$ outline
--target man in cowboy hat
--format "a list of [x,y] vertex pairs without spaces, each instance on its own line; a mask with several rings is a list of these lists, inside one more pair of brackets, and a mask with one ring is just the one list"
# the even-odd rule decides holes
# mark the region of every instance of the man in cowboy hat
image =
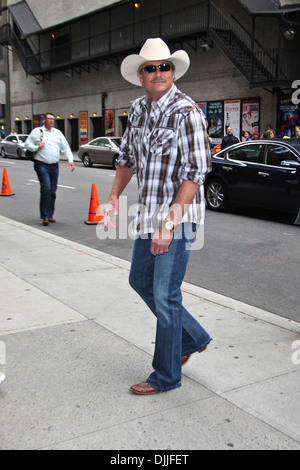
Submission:
[[211,339],[209,335],[182,305],[181,287],[197,227],[204,222],[204,195],[203,186],[206,173],[210,170],[210,154],[205,118],[193,100],[179,91],[173,82],[185,74],[189,67],[189,57],[183,49],[172,54],[161,38],[149,38],[139,53],[126,57],[121,65],[121,73],[126,80],[135,85],[144,87],[147,94],[133,103],[128,119],[128,124],[122,140],[119,162],[112,190],[104,210],[104,226],[114,225],[119,208],[119,197],[135,172],[139,190],[139,203],[135,221],[135,238],[129,281],[134,290],[139,294],[157,318],[156,340],[153,361],[153,371],[147,380],[130,387],[130,391],[139,395],[149,395],[174,389],[181,386],[181,369],[192,353],[204,350]]

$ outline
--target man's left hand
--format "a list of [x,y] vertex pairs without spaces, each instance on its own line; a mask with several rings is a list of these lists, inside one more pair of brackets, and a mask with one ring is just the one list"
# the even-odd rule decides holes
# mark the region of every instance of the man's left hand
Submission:
[[165,227],[161,226],[154,235],[151,242],[150,250],[152,254],[152,255],[156,256],[157,255],[161,255],[168,252],[168,249],[173,238],[174,231],[168,231]]
[[69,162],[69,168],[70,166],[72,173],[75,169],[75,166],[73,162]]

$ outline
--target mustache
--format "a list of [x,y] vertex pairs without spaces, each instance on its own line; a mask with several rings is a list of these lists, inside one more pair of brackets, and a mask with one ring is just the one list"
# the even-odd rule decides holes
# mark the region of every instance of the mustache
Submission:
[[165,83],[166,81],[165,79],[161,78],[157,78],[152,80],[151,79],[151,83],[163,83],[161,82]]

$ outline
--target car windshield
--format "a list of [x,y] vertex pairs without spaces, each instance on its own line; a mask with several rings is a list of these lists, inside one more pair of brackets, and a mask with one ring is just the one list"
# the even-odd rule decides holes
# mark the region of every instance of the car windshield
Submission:
[[121,143],[121,138],[111,138],[112,143],[117,147],[119,147]]
[[296,150],[297,155],[296,156],[297,160],[300,161],[300,139],[292,139],[289,141],[288,139],[287,142],[290,146],[291,145],[292,148]]
[[18,137],[21,142],[25,142],[28,136],[26,135],[18,135]]
[[[297,156],[296,154],[297,160],[300,160],[300,139],[287,139],[283,141],[285,142],[284,143],[289,145],[290,146],[294,149],[296,150]],[[282,143],[283,139],[279,139],[278,141],[277,139],[277,143]]]
[[299,145],[295,144],[293,146],[300,154],[300,143],[299,141]]

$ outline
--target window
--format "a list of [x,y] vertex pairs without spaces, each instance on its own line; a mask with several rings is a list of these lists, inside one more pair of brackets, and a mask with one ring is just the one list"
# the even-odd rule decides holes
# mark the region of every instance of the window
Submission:
[[281,166],[282,161],[298,161],[296,157],[293,152],[289,149],[285,147],[283,147],[279,145],[268,145],[267,148],[266,156],[266,160],[265,160],[267,165],[276,166]]
[[70,63],[69,62],[71,58],[71,48],[70,43],[69,34],[64,34],[64,35],[56,37],[55,34],[50,41],[50,47],[52,51],[52,55],[53,65],[66,63]]
[[120,147],[121,143],[121,138],[112,138],[111,141],[114,146],[119,147]]
[[91,142],[90,143],[89,145],[98,146],[99,145],[99,141],[101,140],[97,139]]
[[105,138],[104,139],[100,139],[98,143],[98,145],[103,147],[108,144],[109,144],[109,140]]
[[250,145],[245,145],[238,148],[232,149],[234,150],[228,151],[228,159],[233,160],[237,160],[250,163],[259,163],[261,160],[261,152],[263,145],[264,144],[251,144],[253,145],[248,144]]

